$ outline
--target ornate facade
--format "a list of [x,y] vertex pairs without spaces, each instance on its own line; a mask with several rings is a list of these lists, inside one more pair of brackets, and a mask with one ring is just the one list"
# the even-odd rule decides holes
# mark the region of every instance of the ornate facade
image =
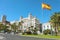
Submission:
[[40,28],[40,24],[39,20],[35,17],[32,16],[32,14],[29,14],[27,18],[20,17],[20,23],[22,21],[23,22],[21,27],[20,25],[20,29],[24,30],[29,27],[33,26],[35,29],[35,27]]

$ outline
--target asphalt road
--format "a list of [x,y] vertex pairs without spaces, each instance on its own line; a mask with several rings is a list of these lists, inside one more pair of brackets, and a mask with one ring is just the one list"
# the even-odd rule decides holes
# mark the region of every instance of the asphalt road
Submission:
[[56,40],[54,39],[48,39],[38,38],[30,37],[20,36],[13,34],[14,35],[8,34],[0,34],[0,40]]

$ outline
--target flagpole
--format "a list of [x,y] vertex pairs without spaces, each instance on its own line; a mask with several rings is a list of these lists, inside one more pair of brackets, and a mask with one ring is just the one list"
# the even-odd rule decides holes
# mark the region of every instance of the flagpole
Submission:
[[[44,8],[50,10],[51,12],[51,6],[49,4],[45,4],[44,1],[44,0],[42,2],[42,21],[44,19],[44,15],[43,14]],[[51,36],[52,34],[52,26],[51,28]],[[49,15],[50,15],[50,14],[49,13]],[[43,31],[42,32],[43,34]]]
[[[52,24],[50,24],[51,26],[51,35],[53,35]],[[50,9],[50,11],[51,11],[51,10]]]
[[[44,17],[43,13],[45,12],[43,12],[44,10],[42,7],[42,20]],[[42,0],[42,3],[44,3],[44,0]]]
[[[43,20],[43,8],[42,8],[42,20]],[[43,29],[42,29],[42,33],[43,33]],[[44,2],[42,1],[43,4]],[[43,27],[42,28],[43,28]],[[45,30],[45,29],[44,29]]]

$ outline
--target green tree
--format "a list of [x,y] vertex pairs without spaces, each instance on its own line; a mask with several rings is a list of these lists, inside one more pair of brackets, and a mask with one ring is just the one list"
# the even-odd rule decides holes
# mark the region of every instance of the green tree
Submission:
[[2,31],[7,32],[8,26],[4,25],[1,23],[0,26],[0,31]]
[[14,30],[14,34],[16,32],[17,28],[16,23],[13,23],[11,26],[13,32]]
[[3,29],[3,26],[2,28],[3,24],[0,23],[0,33]]
[[59,24],[60,24],[60,12],[57,13],[56,11],[51,17],[51,20],[50,21],[52,25],[55,29],[56,36],[57,36]]
[[20,30],[22,29],[22,25],[24,22],[22,20],[21,23],[20,21],[18,25],[21,29]]

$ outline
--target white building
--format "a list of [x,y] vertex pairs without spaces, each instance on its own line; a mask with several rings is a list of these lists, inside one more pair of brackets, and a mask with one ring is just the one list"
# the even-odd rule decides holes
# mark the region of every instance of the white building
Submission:
[[20,22],[23,21],[22,26],[20,26],[20,29],[25,30],[27,28],[32,26],[35,27],[39,28],[40,23],[38,19],[35,17],[33,17],[30,13],[27,18],[20,17]]
[[51,28],[53,32],[54,30],[54,29],[49,22],[47,23],[43,23],[42,26],[42,32],[45,30],[50,29],[51,31]]

